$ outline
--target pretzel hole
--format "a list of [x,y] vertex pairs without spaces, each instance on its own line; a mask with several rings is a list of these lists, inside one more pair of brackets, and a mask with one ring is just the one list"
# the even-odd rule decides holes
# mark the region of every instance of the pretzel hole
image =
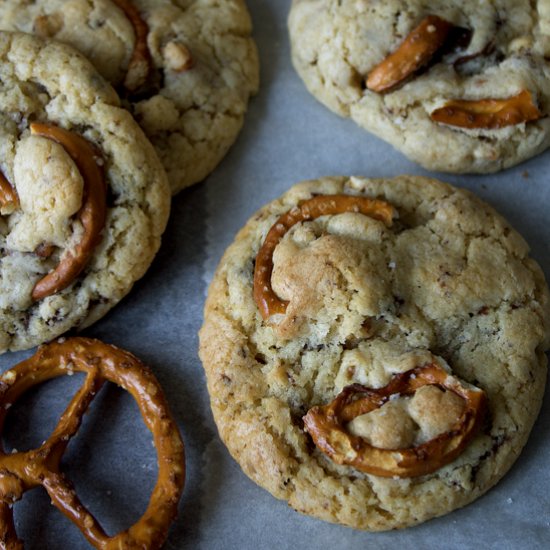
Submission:
[[[58,377],[31,388],[20,397],[9,409],[5,420],[2,439],[5,451],[25,451],[39,447],[51,434],[72,397],[84,383],[85,373],[75,372],[73,376]],[[82,536],[79,530],[71,522],[67,521],[51,503],[50,497],[41,486],[25,493],[20,501],[13,506],[14,519],[17,531],[25,534],[25,543],[27,548],[62,548],[65,540],[80,540]],[[69,447],[69,452],[72,446],[78,443],[78,434]],[[40,524],[43,528],[37,529],[37,517]],[[24,500],[24,506],[19,504]]]
[[10,405],[6,417],[2,438],[5,452],[20,451],[26,451],[39,447],[50,436],[58,422],[61,415],[74,395],[80,388],[84,382],[85,374],[80,372],[75,372],[73,376],[65,376],[56,378],[32,387],[22,395],[17,401]]
[[[63,458],[63,471],[73,483],[82,502],[97,519],[107,534],[111,536],[137,522],[146,509],[158,475],[156,451],[152,443],[152,435],[141,421],[141,415],[138,407],[131,395],[111,382],[106,382],[90,406],[78,432]],[[61,523],[67,523],[65,518],[57,516]]]
[[[25,493],[22,500],[26,503],[24,507],[16,503],[13,507],[14,522],[17,530],[25,535],[25,548],[35,548],[50,549],[63,547],[61,541],[78,540],[82,537],[79,530],[70,521],[59,522],[59,512],[51,503],[50,497],[43,488],[39,487]],[[48,526],[37,530],[37,517],[41,525]]]
[[[62,459],[62,471],[73,484],[81,501],[98,520],[108,535],[112,535],[137,522],[146,509],[158,474],[156,455],[151,434],[143,423],[136,429],[136,419],[141,419],[139,408],[131,395],[111,382],[106,382],[90,405],[82,420],[82,425],[71,441]],[[84,382],[85,373],[75,371],[74,375],[57,377],[27,390],[8,411],[4,430],[5,449],[22,451],[39,447],[52,433],[63,411]],[[50,504],[50,498],[42,487],[24,493],[25,506],[13,506],[17,531],[25,534],[25,542],[28,548],[62,548],[65,540],[79,540],[83,537],[79,530]],[[37,517],[46,528],[37,530]]]

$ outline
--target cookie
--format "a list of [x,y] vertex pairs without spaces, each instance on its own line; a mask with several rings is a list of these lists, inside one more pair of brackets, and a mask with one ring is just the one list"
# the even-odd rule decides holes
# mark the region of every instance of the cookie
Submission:
[[102,316],[126,294],[147,269],[160,245],[160,239],[166,225],[170,206],[170,191],[166,176],[154,149],[130,114],[120,107],[116,93],[83,56],[68,46],[19,33],[0,32],[0,242],[0,351],[23,349],[45,342],[73,328],[87,326]]
[[25,0],[9,0],[0,4],[0,28],[34,33],[70,44],[86,55],[104,77],[114,85],[156,149],[167,173],[173,194],[205,178],[219,163],[235,140],[242,126],[249,96],[257,91],[259,75],[257,52],[251,36],[251,21],[243,0],[225,0],[213,4],[210,0],[68,0],[40,0],[30,3]]
[[515,165],[545,150],[550,144],[548,57],[550,52],[550,14],[545,2],[501,0],[492,3],[460,2],[449,0],[433,2],[378,2],[363,0],[338,2],[331,0],[293,0],[289,21],[293,64],[310,92],[320,101],[339,115],[351,118],[362,127],[388,142],[412,160],[431,170],[464,173],[494,172]]
[[540,407],[546,378],[546,350],[550,342],[549,292],[543,275],[521,236],[489,206],[468,192],[431,179],[403,175],[394,179],[328,178],[300,183],[252,216],[223,257],[210,286],[200,336],[200,356],[205,369],[213,414],[223,441],[248,477],[300,512],[330,521],[370,531],[408,527],[465,505],[483,494],[503,476],[522,450]]

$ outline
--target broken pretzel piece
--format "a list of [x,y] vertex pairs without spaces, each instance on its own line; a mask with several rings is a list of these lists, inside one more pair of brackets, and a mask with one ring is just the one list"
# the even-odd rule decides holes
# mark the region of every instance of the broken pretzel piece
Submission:
[[102,170],[98,165],[95,159],[97,152],[87,140],[80,136],[56,126],[36,123],[31,123],[31,134],[49,138],[60,144],[74,161],[84,180],[84,196],[83,203],[77,215],[83,227],[83,236],[72,252],[66,251],[56,268],[37,282],[32,291],[33,300],[39,300],[62,290],[72,283],[85,267],[93,253],[94,248],[100,241],[106,217],[106,186]]
[[18,195],[14,188],[0,170],[0,212],[3,214],[9,214],[18,207],[19,203]]
[[[159,549],[165,540],[170,525],[176,516],[179,500],[183,490],[185,474],[184,446],[176,424],[170,412],[161,387],[151,371],[130,353],[93,339],[73,338],[42,346],[35,355],[3,373],[0,379],[0,429],[4,425],[9,406],[17,401],[22,394],[37,384],[64,375],[82,372],[86,375],[84,384],[71,400],[50,437],[39,448],[21,452],[5,453],[0,443],[0,549],[19,550],[24,548],[16,533],[11,506],[22,498],[24,492],[39,486],[44,487],[56,507],[75,524],[94,547],[105,550],[138,548]],[[116,535],[108,536],[97,520],[80,501],[70,482],[61,471],[61,460],[70,440],[76,433],[91,402],[105,381],[113,382],[130,393],[136,402],[146,426],[151,433],[157,453],[158,477],[147,508],[137,523]]]
[[151,73],[153,64],[151,54],[148,47],[147,38],[149,30],[147,24],[142,18],[138,10],[133,4],[131,0],[112,0],[124,13],[134,28],[135,38],[135,44],[129,64],[124,82],[124,87],[130,92],[134,92],[144,85]]
[[[460,455],[480,426],[484,418],[486,409],[486,394],[481,390],[464,384],[434,362],[396,375],[385,387],[373,389],[357,384],[347,386],[329,405],[312,407],[304,417],[305,429],[311,436],[316,446],[336,463],[354,467],[364,472],[384,477],[396,477],[403,478],[420,476],[434,472]],[[464,400],[464,410],[454,425],[447,431],[417,446],[401,449],[390,449],[375,447],[359,436],[351,434],[345,425],[355,418],[378,409],[395,396],[408,396],[425,385],[435,385],[446,391],[451,391]]]
[[387,57],[369,73],[366,83],[368,89],[380,93],[387,92],[406,79],[429,62],[437,51],[442,47],[453,25],[447,21],[437,16],[429,15],[409,34],[397,49]]
[[300,222],[311,220],[322,216],[346,213],[360,213],[383,222],[390,227],[396,210],[387,202],[380,200],[357,196],[345,195],[319,195],[302,202],[280,217],[270,229],[256,257],[254,273],[254,299],[264,320],[277,313],[285,313],[288,302],[280,299],[273,290],[271,284],[271,279],[273,268],[273,252],[280,241],[292,226]]
[[534,103],[530,91],[523,90],[518,94],[510,98],[498,99],[491,98],[476,100],[453,100],[448,102],[442,107],[432,112],[429,117],[436,122],[468,129],[496,129],[536,120],[542,117],[542,113]]

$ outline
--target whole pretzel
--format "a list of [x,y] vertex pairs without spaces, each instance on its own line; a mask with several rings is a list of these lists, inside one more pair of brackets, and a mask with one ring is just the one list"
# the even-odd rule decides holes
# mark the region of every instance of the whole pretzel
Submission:
[[[184,447],[176,425],[170,413],[160,385],[149,369],[129,353],[96,340],[81,338],[62,340],[41,347],[35,355],[5,372],[0,378],[0,433],[3,427],[8,408],[26,391],[34,385],[53,378],[78,371],[86,373],[85,383],[70,402],[52,434],[39,448],[24,452],[5,454],[0,444],[0,549],[17,550],[24,548],[15,531],[11,505],[22,497],[24,492],[40,485],[48,492],[53,504],[75,524],[94,547],[107,550],[138,548],[158,549],[164,541],[170,524],[176,516],[178,503],[183,489],[185,473]],[[135,398],[147,428],[152,432],[158,460],[158,478],[147,508],[138,522],[128,529],[111,537],[107,536],[98,522],[81,503],[71,485],[60,470],[60,461],[69,441],[78,430],[83,415],[97,392],[106,380],[113,382],[129,392]]]
[[359,213],[381,221],[390,226],[395,215],[395,209],[385,201],[358,196],[344,195],[320,195],[301,202],[295,207],[279,217],[268,233],[256,257],[254,273],[254,284],[253,288],[254,298],[264,320],[277,313],[285,313],[288,302],[280,299],[273,290],[271,284],[271,279],[273,268],[273,252],[283,237],[294,224],[327,215],[334,215],[348,212]]
[[[324,406],[311,408],[304,417],[305,427],[318,448],[336,463],[349,465],[368,473],[384,477],[414,477],[431,473],[452,461],[460,454],[476,432],[484,418],[486,409],[486,393],[476,387],[468,387],[435,363],[430,363],[394,376],[388,385],[379,389],[373,389],[357,384],[349,385],[330,403]],[[353,435],[346,430],[346,424],[356,417],[370,412],[382,406],[394,395],[410,395],[424,385],[435,385],[455,393],[465,401],[465,408],[460,418],[448,431],[414,447],[403,449],[385,449],[372,446],[363,438]]]
[[85,267],[89,260],[95,247],[99,243],[106,218],[106,186],[102,170],[95,160],[97,153],[93,146],[84,138],[74,133],[56,126],[48,124],[31,123],[31,134],[49,138],[60,144],[66,151],[75,163],[84,180],[84,196],[83,203],[77,215],[83,225],[83,236],[72,252],[66,251],[56,268],[37,282],[32,291],[32,297],[36,302],[69,286]]

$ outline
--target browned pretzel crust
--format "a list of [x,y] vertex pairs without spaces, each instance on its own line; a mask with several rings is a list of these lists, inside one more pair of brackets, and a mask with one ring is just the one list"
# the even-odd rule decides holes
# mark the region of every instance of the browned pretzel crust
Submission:
[[106,214],[106,185],[102,170],[96,161],[98,154],[94,147],[83,137],[56,126],[47,124],[31,123],[31,134],[49,138],[60,144],[74,161],[84,180],[84,196],[83,203],[77,215],[83,227],[83,235],[81,240],[74,248],[74,252],[66,251],[56,268],[37,282],[32,291],[32,299],[37,301],[66,288],[75,280],[85,267],[93,253],[95,247],[101,240],[101,232],[105,224]]
[[273,252],[280,241],[290,228],[297,223],[310,220],[327,215],[334,215],[349,212],[359,213],[381,221],[390,226],[395,215],[395,209],[388,203],[381,200],[349,195],[320,195],[301,202],[278,219],[269,231],[256,257],[254,273],[254,298],[263,318],[266,319],[277,313],[285,313],[288,302],[280,299],[273,290],[271,284],[271,279],[273,268]]
[[112,0],[124,13],[134,28],[135,38],[135,44],[129,64],[124,82],[124,86],[128,91],[133,92],[140,88],[146,81],[150,74],[152,69],[152,58],[147,44],[148,26],[141,16],[137,9],[130,0]]
[[443,45],[453,25],[447,21],[437,16],[429,15],[409,34],[397,49],[387,57],[369,73],[366,84],[368,89],[380,93],[388,92],[430,61],[434,55]]
[[[54,505],[59,509],[77,526],[92,545],[105,550],[139,548],[158,549],[164,541],[170,524],[176,516],[178,503],[183,489],[185,473],[184,447],[176,425],[170,413],[161,387],[150,370],[131,354],[96,340],[81,338],[73,338],[41,347],[35,355],[5,372],[0,379],[0,432],[3,427],[8,408],[27,390],[37,384],[56,377],[77,371],[86,373],[85,383],[72,399],[52,434],[39,448],[24,452],[5,454],[0,444],[0,547],[9,550],[23,549],[23,545],[18,539],[14,526],[11,505],[22,497],[24,492],[40,485],[46,489]],[[71,485],[60,470],[60,461],[69,441],[78,430],[83,415],[97,392],[106,380],[116,383],[131,394],[137,403],[146,426],[152,433],[158,460],[158,477],[147,509],[138,522],[126,530],[111,537],[107,536],[97,520],[81,503]]]
[[5,211],[11,211],[15,209],[19,206],[19,202],[17,194],[14,188],[0,170],[0,210]]
[[[330,403],[324,406],[311,408],[304,417],[305,428],[309,433],[318,448],[336,463],[349,465],[368,473],[384,477],[416,477],[434,472],[460,455],[483,421],[486,409],[486,393],[477,388],[468,387],[435,363],[431,363],[396,375],[392,379],[384,388],[373,389],[357,384],[349,385]],[[424,385],[437,385],[456,394],[464,400],[466,406],[461,416],[448,432],[443,433],[420,445],[404,449],[384,449],[372,446],[363,438],[350,434],[346,429],[346,424],[356,417],[370,412],[380,407],[389,400],[392,395],[410,395]]]
[[476,100],[450,100],[444,106],[433,111],[429,116],[436,122],[468,129],[497,129],[526,122],[534,121],[542,117],[542,113],[534,103],[531,93],[527,90],[523,90],[516,95],[508,98],[500,99],[488,98]]

